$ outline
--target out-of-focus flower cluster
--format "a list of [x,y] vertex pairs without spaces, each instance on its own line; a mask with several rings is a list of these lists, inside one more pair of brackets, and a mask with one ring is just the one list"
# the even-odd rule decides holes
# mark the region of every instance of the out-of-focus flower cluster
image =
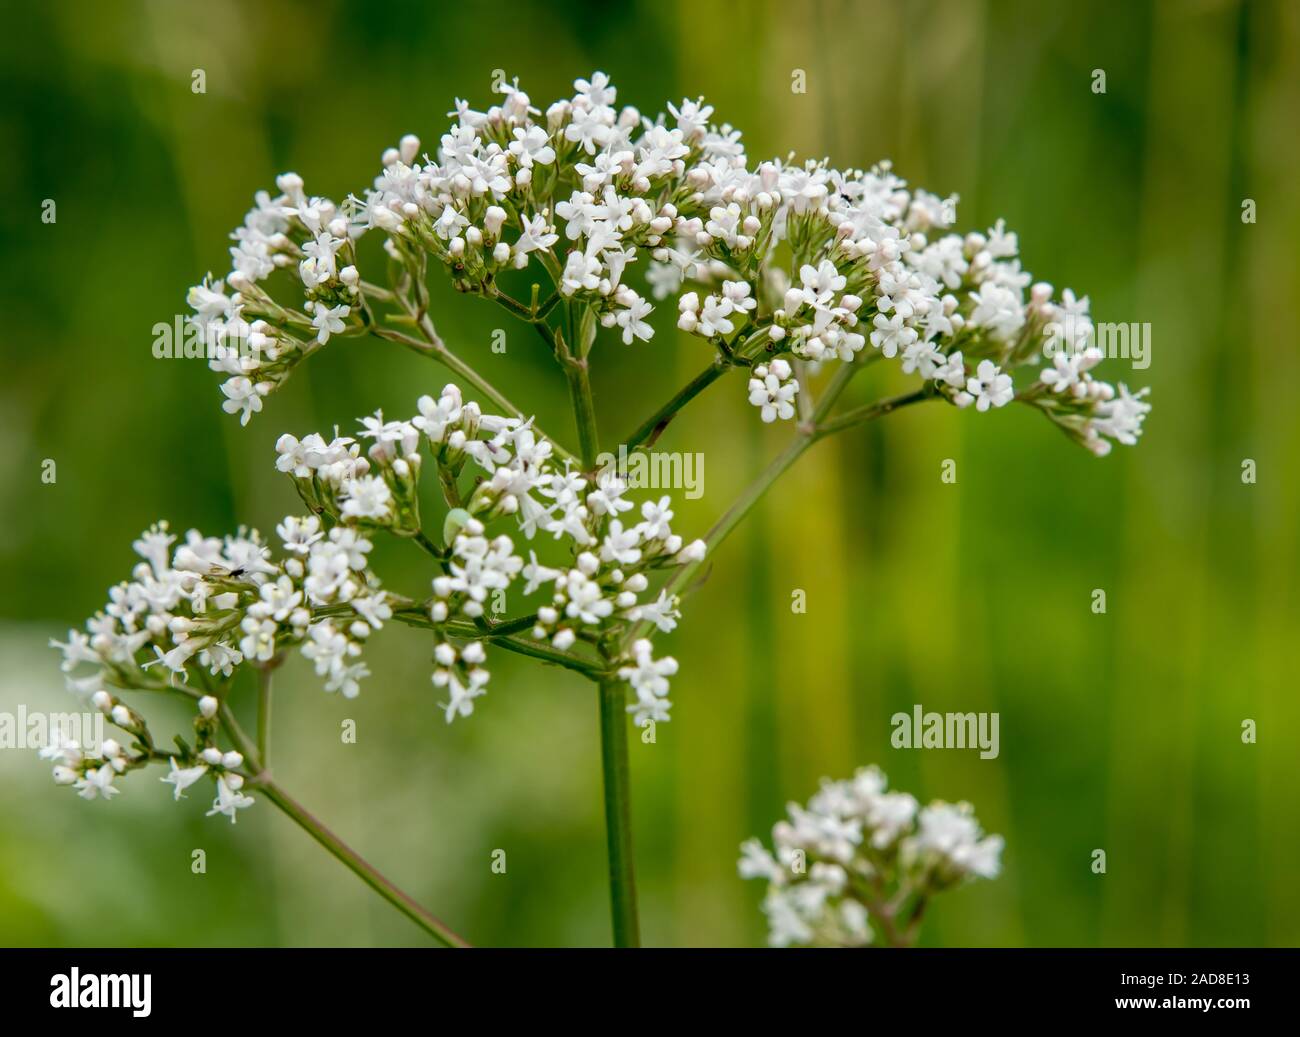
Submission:
[[999,872],[1003,838],[984,834],[969,804],[936,801],[922,808],[911,794],[887,791],[887,777],[875,766],[861,769],[850,781],[825,781],[806,806],[788,804],[788,819],[773,825],[773,852],[755,838],[743,844],[738,867],[742,878],[764,878],[769,884],[763,904],[772,945],[862,946],[881,936],[893,946],[912,943],[928,900],[935,894],[975,878],[994,878]]

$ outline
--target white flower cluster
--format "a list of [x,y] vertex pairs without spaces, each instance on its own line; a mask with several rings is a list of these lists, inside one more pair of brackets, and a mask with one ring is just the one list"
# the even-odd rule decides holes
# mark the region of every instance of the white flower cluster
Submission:
[[[356,679],[365,674],[364,664],[344,665],[373,627],[379,627],[383,594],[365,562],[372,544],[355,529],[337,526],[324,533],[318,516],[288,517],[278,528],[286,556],[276,563],[256,530],[221,539],[204,537],[195,529],[172,551],[176,539],[164,521],[155,525],[132,545],[145,561],[136,565],[131,580],[112,587],[108,604],[86,623],[87,634],[70,631],[68,643],[53,643],[63,651],[65,672],[82,662],[98,667],[94,674],[69,681],[73,689],[90,696],[107,684],[125,688],[157,684],[145,671],[159,664],[172,684],[202,670],[212,677],[227,676],[243,661],[268,663],[284,648],[298,643],[328,679],[327,688],[355,695]],[[317,614],[326,608],[350,603],[355,619],[342,633]],[[327,653],[330,665],[322,666],[322,645],[337,634],[348,645]],[[369,622],[359,614],[369,606]]]
[[[437,398],[423,396],[410,420],[386,420],[381,413],[361,419],[360,437],[371,441],[366,452],[354,437],[282,436],[277,443],[277,468],[291,477],[310,514],[286,516],[276,528],[284,553],[278,562],[255,530],[218,540],[191,530],[180,544],[162,521],[133,544],[142,560],[81,632],[70,631],[66,642],[50,642],[63,652],[65,673],[87,665],[93,672],[69,678],[69,685],[136,738],[134,753],[110,741],[95,754],[72,744],[57,743],[55,778],[90,798],[113,796],[117,776],[152,762],[170,759],[177,793],[207,772],[218,782],[218,812],[230,815],[249,804],[237,753],[221,753],[212,745],[219,698],[203,694],[197,741],[175,757],[157,753],[145,720],[106,690],[179,690],[198,698],[192,684],[220,693],[240,665],[274,667],[287,649],[298,646],[330,691],[354,698],[368,669],[359,656],[370,634],[395,618],[432,627],[437,634],[432,682],[446,694],[445,719],[469,715],[490,680],[485,648],[494,631],[487,611],[523,574],[526,596],[548,586],[550,599],[515,627],[563,654],[581,639],[596,647],[601,657],[586,664],[594,674],[603,666],[630,684],[637,723],[668,720],[668,677],[677,670],[673,658],[653,659],[648,641],[641,640],[623,657],[609,652],[629,624],[645,621],[672,631],[679,615],[675,595],[644,598],[655,572],[702,558],[704,542],[685,543],[671,528],[671,498],[643,501],[637,523],[618,518],[635,508],[622,480],[606,472],[589,479],[554,459],[554,444],[536,434],[530,421],[487,414],[449,383]],[[405,538],[423,538],[417,501],[423,449],[427,449],[449,496],[442,548],[425,540],[441,567],[426,603],[410,602],[387,593],[367,563],[372,544],[365,531],[380,528]],[[486,524],[511,517],[526,540],[545,532],[567,545],[568,562],[550,567],[530,551],[527,564],[506,533],[488,538]],[[478,473],[467,499],[461,502],[458,483],[467,465]]]
[[789,804],[788,819],[773,826],[774,854],[754,838],[741,845],[740,877],[766,879],[769,887],[762,906],[769,923],[769,942],[776,947],[803,944],[858,947],[874,940],[873,924],[893,944],[911,943],[929,897],[973,878],[994,878],[999,873],[1003,838],[984,835],[969,805],[934,802],[924,808],[908,793],[888,791],[885,775],[875,766],[859,770],[851,781],[826,781],[805,807]]
[[[110,800],[122,790],[114,783],[118,777],[156,762],[169,762],[171,771],[160,780],[173,786],[175,800],[183,798],[184,790],[208,774],[214,781],[217,792],[207,816],[221,814],[236,822],[238,811],[253,805],[254,799],[242,792],[246,779],[243,755],[235,750],[223,751],[215,746],[216,718],[221,702],[209,694],[198,698],[193,745],[178,737],[175,741],[180,754],[159,752],[145,719],[103,687],[89,695],[89,703],[134,740],[129,747],[114,739],[106,739],[96,748],[84,747],[55,727],[47,745],[38,752],[42,759],[54,761],[52,776],[56,784],[73,786],[82,798]],[[99,661],[80,634],[72,633],[67,644],[53,643],[65,652],[65,671],[82,662]],[[87,677],[71,683],[89,686],[98,682]]]
[[[956,200],[909,188],[886,161],[869,170],[832,168],[826,160],[749,162],[736,129],[713,121],[713,108],[700,99],[684,101],[652,119],[616,102],[617,90],[599,71],[542,112],[516,84],[500,84],[501,102],[482,112],[459,100],[433,157],[410,134],[385,152],[374,186],[344,206],[306,193],[296,173],[279,176],[275,197],[264,191],[234,236],[233,271],[222,281],[205,280],[189,297],[207,337],[246,336],[254,353],[211,361],[229,377],[224,408],[247,419],[299,361],[334,335],[368,331],[373,293],[357,274],[355,239],[369,229],[381,232],[389,256],[421,275],[429,255],[442,262],[463,291],[491,296],[498,274],[537,262],[554,283],[556,298],[584,308],[595,324],[616,330],[625,344],[652,338],[651,305],[627,278],[641,248],[651,252],[644,278],[656,300],[678,293],[678,327],[710,341],[729,364],[755,368],[754,381],[769,382],[778,359],[854,362],[867,350],[895,359],[959,407],[999,408],[1017,398],[1039,409],[1095,454],[1136,440],[1149,407],[1140,393],[1094,380],[1088,300],[1033,280],[1020,266],[1018,238],[1000,220],[985,233],[955,234]],[[1069,355],[1056,354],[1042,378],[1017,393],[1009,371],[1044,356],[1050,328],[1064,320],[1071,324]],[[279,305],[258,284],[278,267],[295,272],[306,297],[301,309]],[[792,387],[781,386],[756,403],[765,421],[793,418]]]
[[[531,627],[532,637],[564,652],[581,639],[597,644],[624,624],[647,620],[666,632],[677,624],[676,598],[663,592],[653,601],[642,600],[654,571],[700,559],[705,548],[701,540],[686,544],[671,528],[671,498],[643,501],[637,523],[618,518],[635,508],[621,479],[606,471],[591,479],[556,461],[552,442],[536,435],[530,421],[485,414],[449,383],[437,399],[427,395],[418,400],[418,414],[408,420],[362,419],[363,436],[374,440],[365,457],[351,437],[281,437],[278,467],[291,475],[312,511],[338,515],[343,522],[387,527],[402,536],[419,534],[417,483],[423,443],[447,484],[457,485],[467,464],[480,473],[467,500],[455,502],[445,527],[450,539],[440,560],[444,571],[432,580],[428,618],[444,637],[435,650],[434,684],[447,692],[446,719],[472,714],[474,699],[485,693],[488,677],[482,645],[459,647],[450,640],[449,624],[469,621],[488,634],[487,611],[523,574],[525,597],[549,586],[550,601],[538,608]],[[485,524],[511,515],[525,540],[543,533],[568,544],[568,564],[544,565],[531,550],[526,563],[508,534],[488,538]],[[630,680],[638,701],[629,708],[638,718],[667,719],[666,680],[647,697],[637,679]],[[674,660],[654,662],[663,675],[676,671]],[[639,675],[649,643],[633,653]]]
[[[69,687],[136,738],[137,756],[124,750],[105,753],[101,761],[69,745],[54,775],[61,783],[73,782],[87,798],[111,796],[113,776],[158,759],[146,721],[107,690],[177,688],[197,697],[192,684],[207,688],[228,679],[240,664],[273,665],[282,651],[297,645],[325,679],[325,689],[353,697],[368,669],[357,658],[368,635],[393,614],[365,560],[372,544],[355,529],[339,525],[325,532],[319,516],[287,517],[278,528],[285,555],[279,562],[254,530],[223,539],[209,538],[192,529],[180,544],[163,521],[145,532],[133,546],[143,561],[135,566],[130,580],[111,588],[107,605],[86,623],[86,633],[70,630],[66,642],[50,642],[63,653]],[[202,696],[201,740],[181,753],[191,772],[202,763],[218,780],[223,814],[248,805],[239,790],[243,782],[231,757],[198,760],[211,746],[218,698]],[[91,671],[72,676],[82,666]]]
[[793,417],[795,411],[794,400],[800,388],[791,366],[785,359],[777,358],[768,363],[754,366],[749,384],[749,403],[759,408],[763,422],[770,423],[778,419],[787,420]]

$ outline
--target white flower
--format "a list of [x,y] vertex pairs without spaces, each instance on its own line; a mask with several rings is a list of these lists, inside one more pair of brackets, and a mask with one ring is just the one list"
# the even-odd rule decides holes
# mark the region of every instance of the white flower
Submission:
[[961,351],[956,351],[947,356],[940,365],[935,368],[932,374],[935,381],[963,391],[967,381],[967,376],[963,357]]
[[392,607],[387,603],[385,593],[381,591],[369,596],[358,596],[353,598],[350,603],[353,609],[368,623],[371,628],[378,630],[393,616]]
[[429,395],[421,396],[417,402],[419,415],[411,419],[411,424],[426,434],[431,443],[438,444],[443,442],[449,429],[459,423],[462,415],[463,403],[459,388],[453,384],[447,384],[436,401]]
[[1144,389],[1135,394],[1130,393],[1126,385],[1120,383],[1118,397],[1098,404],[1097,415],[1091,423],[1094,431],[1112,438],[1125,445],[1134,445],[1141,434],[1143,421],[1152,407],[1142,399],[1149,393],[1149,389]]
[[304,517],[288,516],[276,527],[276,532],[280,536],[286,550],[296,555],[303,556],[309,553],[312,546],[323,538],[324,534],[320,528],[320,520],[316,515]]
[[842,291],[846,284],[846,278],[838,272],[834,264],[828,260],[824,260],[815,268],[807,263],[800,268],[800,280],[803,286],[804,296],[809,305],[820,306],[829,306],[834,295]]
[[739,877],[746,879],[763,878],[772,881],[778,881],[782,872],[776,861],[757,838],[751,838],[741,845],[742,856],[738,864]]
[[615,519],[610,522],[600,553],[602,560],[630,566],[640,561],[642,554],[640,547],[641,537],[640,527],[624,530],[620,520]]
[[936,855],[960,874],[971,874],[985,878],[995,878],[1000,868],[1000,854],[1005,841],[999,836],[989,836],[981,839],[981,830],[967,803],[956,805],[936,803],[921,811],[918,818],[919,831],[912,844],[916,853]]
[[89,800],[100,798],[107,800],[120,793],[120,789],[116,788],[113,783],[116,773],[115,769],[107,762],[97,767],[88,768],[80,779],[75,780],[75,787],[79,795],[83,798]]
[[331,307],[327,307],[315,302],[312,306],[311,325],[317,329],[317,342],[322,345],[327,342],[332,334],[342,333],[345,328],[344,321],[350,313],[350,307],[341,304]]
[[527,128],[517,127],[513,130],[514,141],[509,145],[509,152],[515,156],[521,168],[531,168],[533,164],[550,165],[555,161],[556,155],[551,145],[549,136],[541,127],[531,126]]
[[642,505],[641,512],[643,521],[638,528],[639,535],[649,540],[666,540],[671,534],[670,523],[674,516],[671,506],[671,497],[663,496],[657,502],[647,500]]
[[985,412],[992,407],[1002,407],[1014,398],[1014,389],[1011,377],[1005,374],[990,360],[985,359],[980,362],[975,376],[968,379],[964,394],[975,401],[977,411]]
[[599,286],[601,269],[600,263],[593,257],[583,252],[575,251],[569,253],[562,275],[561,288],[566,295],[572,295],[581,290],[593,291]]
[[617,95],[617,91],[607,74],[601,71],[595,71],[589,80],[580,78],[574,81],[574,86],[583,100],[593,108],[613,105]]
[[225,642],[218,642],[209,645],[198,653],[199,662],[214,676],[219,674],[229,677],[233,671],[244,659],[243,653],[235,649]]
[[654,310],[652,306],[639,296],[633,296],[626,307],[618,311],[615,317],[617,325],[623,329],[622,342],[629,345],[637,338],[647,342],[653,335],[653,328],[643,320]]
[[646,639],[638,639],[632,646],[633,664],[621,667],[618,672],[619,677],[629,683],[640,699],[667,696],[669,689],[669,682],[667,678],[675,674],[678,668],[676,660],[669,656],[658,660],[653,659],[651,642]]
[[345,517],[364,519],[382,522],[391,519],[392,491],[382,478],[375,476],[364,476],[358,479],[346,480],[341,487],[342,513]]
[[893,359],[901,349],[905,349],[918,339],[917,331],[904,323],[905,319],[901,313],[895,312],[891,318],[879,313],[873,319],[873,330],[870,335],[871,344],[879,349],[884,357]]
[[698,334],[707,338],[719,335],[730,334],[735,328],[735,323],[728,318],[736,311],[729,301],[715,296],[709,296],[704,301],[703,309],[698,318]]
[[978,293],[971,293],[970,298],[976,303],[970,317],[970,325],[977,327],[985,327],[1000,341],[1009,341],[1019,332],[1025,321],[1024,308],[1018,293],[991,281],[987,281],[981,285]]
[[795,411],[793,401],[800,388],[798,381],[794,378],[792,369],[786,361],[778,358],[769,365],[759,365],[754,368],[748,386],[749,393],[748,398],[750,404],[759,408],[762,421],[769,424],[777,419],[788,420],[794,417]]
[[524,223],[520,236],[513,246],[516,253],[525,254],[535,251],[548,251],[558,240],[558,234],[554,232],[554,228],[543,215],[535,214]]
[[263,399],[270,391],[271,387],[269,383],[263,382],[254,383],[245,376],[236,376],[222,384],[221,389],[227,398],[223,405],[223,410],[230,414],[241,413],[240,424],[246,426],[252,414],[262,411]]
[[230,818],[233,825],[237,820],[237,811],[250,807],[254,802],[253,798],[238,791],[243,785],[243,778],[236,774],[222,773],[217,776],[217,795],[213,802],[212,808],[208,811],[206,816],[221,814]]
[[675,629],[681,614],[677,607],[678,598],[670,596],[667,591],[661,591],[657,600],[653,603],[635,606],[629,610],[628,617],[634,621],[647,620],[655,625],[661,632],[668,633]]

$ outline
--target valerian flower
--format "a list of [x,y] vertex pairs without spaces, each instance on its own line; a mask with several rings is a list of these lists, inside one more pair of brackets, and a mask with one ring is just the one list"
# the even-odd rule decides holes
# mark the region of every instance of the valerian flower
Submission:
[[[869,169],[836,169],[826,159],[750,161],[738,132],[700,98],[683,100],[653,118],[622,105],[610,77],[597,71],[543,110],[515,83],[498,82],[499,102],[481,111],[460,99],[432,148],[410,133],[383,151],[371,184],[339,201],[311,193],[298,173],[281,173],[231,234],[230,271],[189,289],[190,320],[221,379],[222,408],[247,425],[305,359],[342,338],[370,336],[402,345],[452,370],[457,381],[419,398],[410,417],[365,416],[355,434],[282,434],[275,462],[303,504],[275,525],[278,547],[247,528],[221,539],[155,525],[133,545],[141,558],[101,611],[60,644],[68,685],[131,737],[92,751],[62,740],[48,753],[56,779],[89,800],[115,797],[123,776],[157,762],[176,799],[203,780],[214,784],[211,814],[235,819],[263,790],[281,807],[284,799],[226,701],[241,672],[253,670],[262,687],[289,651],[309,660],[327,692],[353,699],[370,673],[363,651],[374,635],[398,623],[432,631],[430,704],[451,723],[484,707],[491,654],[507,650],[579,672],[599,684],[606,745],[626,736],[627,717],[647,729],[668,720],[676,659],[655,652],[653,637],[677,628],[683,587],[715,546],[809,442],[911,402],[934,398],[979,413],[1027,403],[1096,455],[1137,442],[1150,406],[1143,391],[1099,380],[1088,299],[1033,280],[1020,266],[1018,237],[999,220],[985,232],[956,233],[956,199],[912,188],[884,161]],[[909,939],[927,896],[967,877],[995,875],[1002,841],[982,835],[968,808],[935,804],[923,810],[869,769],[849,783],[833,783],[776,829],[777,856],[747,843],[741,871],[768,879],[773,942],[865,943],[876,923],[891,941]],[[625,474],[602,464],[589,374],[603,330],[622,358],[640,356],[668,321],[651,299],[709,356],[709,367],[620,446],[648,448],[679,409],[715,379],[739,370],[761,423],[798,421],[799,438],[705,539],[684,539],[669,499],[632,500]],[[580,449],[572,454],[441,340],[429,312],[429,271],[446,275],[458,291],[502,307],[538,334],[569,383]],[[391,592],[370,563],[375,538],[383,535],[417,545],[430,559],[426,596],[413,599]],[[854,371],[883,358],[921,386],[885,405],[829,414]],[[198,700],[192,730],[161,751],[145,718],[121,697],[146,689]],[[626,778],[606,755],[610,824],[627,825]],[[421,477],[432,467],[445,505],[440,524],[422,514]],[[518,299],[504,287],[531,277],[532,294]],[[630,897],[630,861],[613,892]],[[824,394],[809,382],[834,367]]]
[[[379,232],[391,257],[432,256],[465,291],[492,296],[498,272],[538,265],[549,271],[562,298],[584,306],[628,346],[653,339],[653,306],[632,282],[637,268],[654,299],[677,293],[678,327],[711,342],[735,366],[755,368],[748,393],[765,422],[792,420],[798,383],[773,373],[790,360],[857,362],[864,350],[895,360],[957,406],[985,412],[1019,400],[1036,408],[1097,455],[1136,442],[1149,407],[1142,392],[1120,391],[1090,373],[1099,359],[1087,298],[1040,283],[1019,267],[1019,239],[1000,219],[987,232],[955,233],[956,195],[945,199],[907,185],[886,161],[868,170],[832,168],[826,160],[750,162],[734,129],[712,123],[713,107],[687,99],[653,121],[615,103],[616,89],[598,72],[575,83],[576,94],[539,112],[517,85],[502,85],[505,103],[478,112],[462,102],[431,158],[413,134],[382,154],[382,170],[345,217],[342,205],[307,193],[296,173],[277,177],[278,194],[262,191],[234,237],[233,270],[221,281],[208,277],[189,291],[194,323],[218,342],[244,329],[259,349],[232,371],[223,359],[211,365],[226,374],[224,407],[247,423],[300,360],[338,335],[369,333],[368,307],[382,300],[357,275],[356,239]],[[1057,353],[1041,378],[1017,390],[1012,371],[1042,358],[1060,325],[1071,328],[1066,355]],[[278,270],[295,279],[305,295],[299,310],[273,301],[261,285]]]

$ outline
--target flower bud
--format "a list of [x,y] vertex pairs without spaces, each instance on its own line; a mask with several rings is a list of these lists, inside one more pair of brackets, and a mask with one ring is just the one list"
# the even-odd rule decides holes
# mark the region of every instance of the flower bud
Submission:
[[484,229],[489,236],[497,237],[507,216],[505,209],[495,205],[487,207],[483,220]]

